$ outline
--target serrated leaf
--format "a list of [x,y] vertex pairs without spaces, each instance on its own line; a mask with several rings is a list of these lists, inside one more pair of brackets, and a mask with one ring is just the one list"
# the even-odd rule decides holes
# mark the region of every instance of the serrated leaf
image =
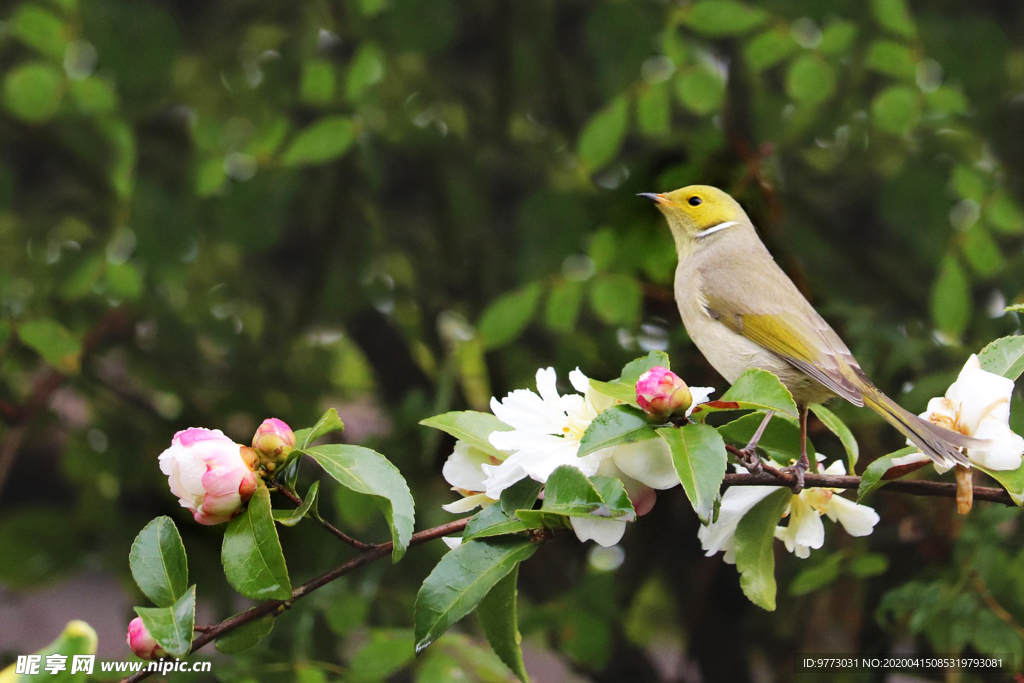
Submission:
[[932,287],[930,305],[932,318],[939,329],[951,335],[958,336],[963,333],[970,319],[971,309],[971,297],[970,284],[961,266],[954,257],[947,257],[943,261],[939,274]]
[[485,348],[492,349],[504,346],[516,340],[526,328],[537,309],[542,290],[539,283],[533,283],[500,297],[487,306],[481,316],[478,326],[478,330],[484,341]]
[[135,611],[142,620],[146,628],[153,637],[168,654],[178,657],[188,654],[191,647],[195,618],[196,587],[192,585],[172,606],[151,608],[135,607]]
[[[761,451],[770,459],[781,464],[791,463],[799,457],[800,449],[800,431],[796,421],[777,414],[769,423],[762,435],[757,447]],[[726,442],[744,448],[763,421],[765,414],[761,412],[755,412],[741,417],[718,428],[720,434]],[[809,453],[815,452],[814,445],[808,439],[807,448]]]
[[774,575],[775,560],[773,548],[775,529],[790,501],[793,492],[787,489],[780,489],[757,503],[737,524],[735,537],[736,557],[736,566],[741,575],[740,584],[745,595],[756,605],[768,611],[774,611],[776,604],[776,583]]
[[639,409],[632,406],[618,405],[607,409],[597,415],[587,428],[581,440],[577,454],[581,457],[609,447],[656,438],[657,434],[648,421],[646,415]]
[[297,508],[293,510],[272,510],[274,521],[284,526],[291,527],[296,525],[312,511],[312,516],[317,518],[317,501],[319,481],[315,481],[310,487],[305,496],[302,500],[302,504]]
[[708,413],[726,410],[771,410],[794,419],[798,419],[798,411],[791,393],[773,373],[757,368],[751,368],[743,373],[719,400],[709,402],[695,408],[693,416],[703,420]]
[[517,611],[516,607],[517,591],[518,564],[505,577],[498,581],[482,600],[477,611],[485,636],[494,651],[506,666],[524,683],[529,683],[529,677],[524,664],[521,647],[521,637],[518,627]]
[[984,347],[978,356],[982,369],[1016,381],[1024,370],[1024,336],[1018,335],[1012,335],[995,340]]
[[494,504],[486,507],[475,514],[468,522],[462,536],[463,542],[475,539],[498,536],[526,531],[528,527],[521,521],[503,511],[501,505]]
[[675,469],[679,477],[686,495],[702,523],[706,525],[711,522],[714,511],[715,501],[719,498],[721,485],[726,471],[728,458],[723,439],[713,427],[701,424],[691,424],[678,428],[661,428],[656,431],[669,447]]
[[170,607],[184,594],[188,585],[187,559],[182,540],[174,523],[169,517],[162,516],[154,519],[143,528],[133,542],[129,556],[130,567],[134,580],[145,595],[159,607]]
[[355,138],[355,130],[351,120],[341,116],[326,116],[301,131],[289,145],[282,158],[282,163],[287,166],[297,166],[321,164],[341,157],[347,152]]
[[531,557],[538,547],[525,538],[504,537],[465,542],[443,556],[424,582],[417,595],[415,606],[415,649],[419,654],[455,623],[474,610],[492,588],[521,562]]
[[268,636],[274,627],[275,616],[268,615],[238,627],[215,640],[215,647],[220,653],[231,654],[237,653],[251,648]]
[[500,507],[506,515],[513,515],[518,510],[533,507],[543,487],[543,483],[539,482],[527,477],[519,481],[502,491],[500,497]]
[[[839,438],[847,455],[847,472],[853,475],[859,456],[859,446],[853,434],[845,423],[831,411],[820,404],[811,404],[810,409],[827,428]],[[815,452],[809,448],[809,452]]]
[[613,160],[619,151],[627,131],[629,106],[628,101],[624,96],[618,96],[607,106],[595,114],[584,126],[580,134],[577,152],[582,162],[592,170],[598,170]]
[[684,23],[695,32],[714,37],[720,37],[742,35],[762,24],[769,15],[765,10],[734,0],[698,0],[684,17]]
[[511,431],[512,427],[502,422],[492,414],[475,411],[454,411],[429,418],[419,421],[421,425],[438,429],[502,461],[508,457],[508,453],[496,449],[487,438],[493,431]]
[[222,544],[222,561],[228,582],[242,595],[255,599],[287,599],[291,597],[291,583],[272,514],[270,496],[266,486],[260,483],[250,500],[247,509],[229,522]]
[[620,481],[612,478],[596,476],[590,478],[574,467],[564,465],[555,469],[548,478],[544,492],[544,499],[540,510],[518,510],[516,516],[528,525],[535,527],[538,520],[544,520],[550,515],[557,515],[567,517],[585,517],[594,514],[607,518],[617,518],[627,522],[635,519],[635,511]]
[[51,366],[66,374],[76,374],[80,368],[81,345],[62,324],[52,319],[44,318],[24,322],[17,326],[17,334],[22,343],[36,352]]
[[333,444],[312,447],[304,450],[305,454],[316,460],[330,476],[347,488],[357,493],[373,496],[378,501],[391,529],[392,540],[394,544],[392,554],[393,562],[399,562],[406,550],[414,527],[414,502],[408,486],[398,469],[382,455],[370,449],[360,446]]
[[[886,474],[892,467],[891,461],[896,458],[903,457],[920,451],[915,446],[908,446],[894,452],[884,455],[869,463],[862,475],[857,492],[857,502],[861,502],[867,495],[881,487],[889,480],[884,478]],[[906,471],[912,471],[917,467],[910,467]]]
[[618,381],[635,385],[641,375],[655,367],[660,366],[670,370],[670,360],[668,355],[663,351],[654,350],[649,352],[646,356],[635,359],[626,364],[623,368]]
[[345,426],[335,408],[330,408],[320,417],[313,427],[298,430],[294,432],[296,441],[295,449],[300,450],[305,449],[318,439],[332,432],[344,430]]

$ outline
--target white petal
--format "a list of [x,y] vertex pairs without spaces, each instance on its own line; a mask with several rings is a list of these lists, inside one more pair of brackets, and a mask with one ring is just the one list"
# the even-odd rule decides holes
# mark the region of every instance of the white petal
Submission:
[[445,479],[452,487],[469,491],[482,491],[484,487],[485,475],[482,469],[482,464],[492,464],[491,457],[486,453],[461,441],[457,441],[453,452],[448,458],[443,466],[442,473]]
[[921,462],[927,462],[931,460],[927,455],[919,452],[895,458],[890,461],[890,466],[894,467],[913,464]]
[[806,558],[809,554],[809,549],[822,547],[824,540],[824,526],[817,512],[805,501],[801,495],[793,496],[787,527],[776,527],[775,537],[785,542],[787,550],[794,553],[799,557]]
[[499,465],[482,465],[486,476],[485,485],[486,494],[491,498],[499,499],[502,491],[528,476],[519,463],[523,456],[519,453],[515,453]]
[[610,449],[616,466],[630,477],[654,489],[663,490],[679,485],[679,477],[675,469],[667,444],[661,439],[652,439],[636,443],[617,446]]
[[718,520],[707,526],[701,526],[698,530],[698,537],[708,557],[720,551],[726,551],[725,562],[734,563],[734,539],[736,527],[740,520],[752,507],[778,489],[774,487],[737,486],[728,488],[722,498]]
[[[561,447],[567,442],[563,437],[549,434],[516,430],[517,431],[496,431],[491,433],[489,440],[494,447],[503,450],[513,452],[518,451],[547,450]],[[574,442],[578,446],[578,442]]]
[[686,412],[686,416],[689,416],[697,405],[707,402],[710,398],[711,394],[716,390],[712,387],[689,387],[692,399],[691,407]]
[[825,512],[831,520],[838,521],[849,534],[857,537],[870,535],[880,519],[878,514],[873,508],[853,502],[835,494]]
[[960,407],[958,424],[965,433],[973,435],[984,417],[991,414],[1003,421],[1008,420],[1009,412],[1009,401],[1014,385],[1012,380],[981,369],[980,362],[976,355],[971,355],[957,379],[945,394],[948,399],[960,402]]
[[[821,474],[830,475],[836,475],[841,476],[846,474],[845,463],[841,460],[836,460],[823,470]],[[824,457],[819,455],[819,459]]]
[[626,523],[622,521],[590,516],[586,517],[570,517],[570,522],[578,538],[582,542],[593,540],[603,547],[610,547],[618,543],[624,534]]
[[578,367],[569,373],[569,380],[574,389],[581,394],[586,395],[591,389],[589,378],[581,372]]
[[492,411],[499,420],[517,430],[554,434],[559,433],[567,423],[566,417],[556,404],[550,405],[544,402],[538,395],[531,391],[520,389],[510,393],[501,401],[492,398],[491,405]]
[[992,417],[986,417],[981,422],[974,436],[988,442],[982,449],[968,449],[968,456],[971,462],[989,469],[1005,471],[1018,469],[1022,463],[1022,453],[1024,453],[1024,438],[1012,431],[1006,423]]
[[440,506],[447,512],[457,514],[464,513],[486,504],[490,504],[496,501],[496,498],[491,498],[482,493],[465,497],[448,504]]
[[462,544],[462,536],[444,536],[441,540],[447,545],[449,549],[454,549]]
[[548,404],[557,405],[559,400],[559,395],[557,389],[557,376],[553,367],[538,369],[536,376],[536,382],[539,396]]

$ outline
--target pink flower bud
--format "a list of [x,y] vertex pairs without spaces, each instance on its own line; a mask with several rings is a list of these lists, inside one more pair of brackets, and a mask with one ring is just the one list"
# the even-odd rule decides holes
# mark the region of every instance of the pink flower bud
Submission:
[[645,412],[653,416],[664,418],[674,414],[684,414],[693,402],[690,390],[683,380],[666,368],[661,366],[656,366],[639,377],[636,387],[637,403]]
[[181,505],[191,510],[196,521],[206,525],[215,525],[228,521],[240,511],[256,489],[257,478],[254,472],[255,457],[251,449],[233,442],[219,430],[191,428],[175,434],[172,445],[159,456],[161,471],[168,476],[170,489],[180,500]]
[[286,423],[276,418],[269,418],[264,421],[257,430],[253,438],[252,447],[257,453],[265,464],[276,463],[285,458],[294,448],[296,442],[294,433]]
[[140,617],[137,617],[129,623],[126,640],[128,645],[135,655],[143,659],[157,659],[165,656],[166,653],[148,631]]

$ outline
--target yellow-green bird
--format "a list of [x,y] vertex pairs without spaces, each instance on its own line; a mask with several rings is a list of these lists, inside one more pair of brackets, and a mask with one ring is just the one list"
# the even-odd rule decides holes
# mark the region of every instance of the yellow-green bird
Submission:
[[[977,441],[938,426],[903,409],[870,382],[843,341],[807,301],[770,255],[741,205],[728,194],[712,186],[694,185],[663,194],[647,193],[640,195],[654,200],[666,218],[675,241],[679,260],[675,278],[675,299],[688,334],[713,367],[731,384],[749,368],[760,368],[774,373],[792,393],[799,408],[802,455],[794,470],[800,488],[809,463],[806,452],[806,417],[808,404],[823,402],[837,395],[858,406],[866,406],[875,411],[936,462],[946,466],[969,463],[958,447],[977,445]],[[755,465],[754,447],[772,416],[769,412],[745,451]]]

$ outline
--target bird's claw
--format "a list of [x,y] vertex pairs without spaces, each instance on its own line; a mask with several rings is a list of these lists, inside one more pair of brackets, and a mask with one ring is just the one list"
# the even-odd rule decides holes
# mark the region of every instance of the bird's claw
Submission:
[[782,472],[792,475],[793,479],[791,487],[794,495],[798,494],[804,489],[805,483],[805,473],[808,467],[807,463],[801,460],[794,464],[783,469]]
[[756,448],[752,448],[748,447],[741,449],[737,455],[739,462],[746,468],[749,473],[757,475],[763,473],[763,467],[759,457],[756,452]]

